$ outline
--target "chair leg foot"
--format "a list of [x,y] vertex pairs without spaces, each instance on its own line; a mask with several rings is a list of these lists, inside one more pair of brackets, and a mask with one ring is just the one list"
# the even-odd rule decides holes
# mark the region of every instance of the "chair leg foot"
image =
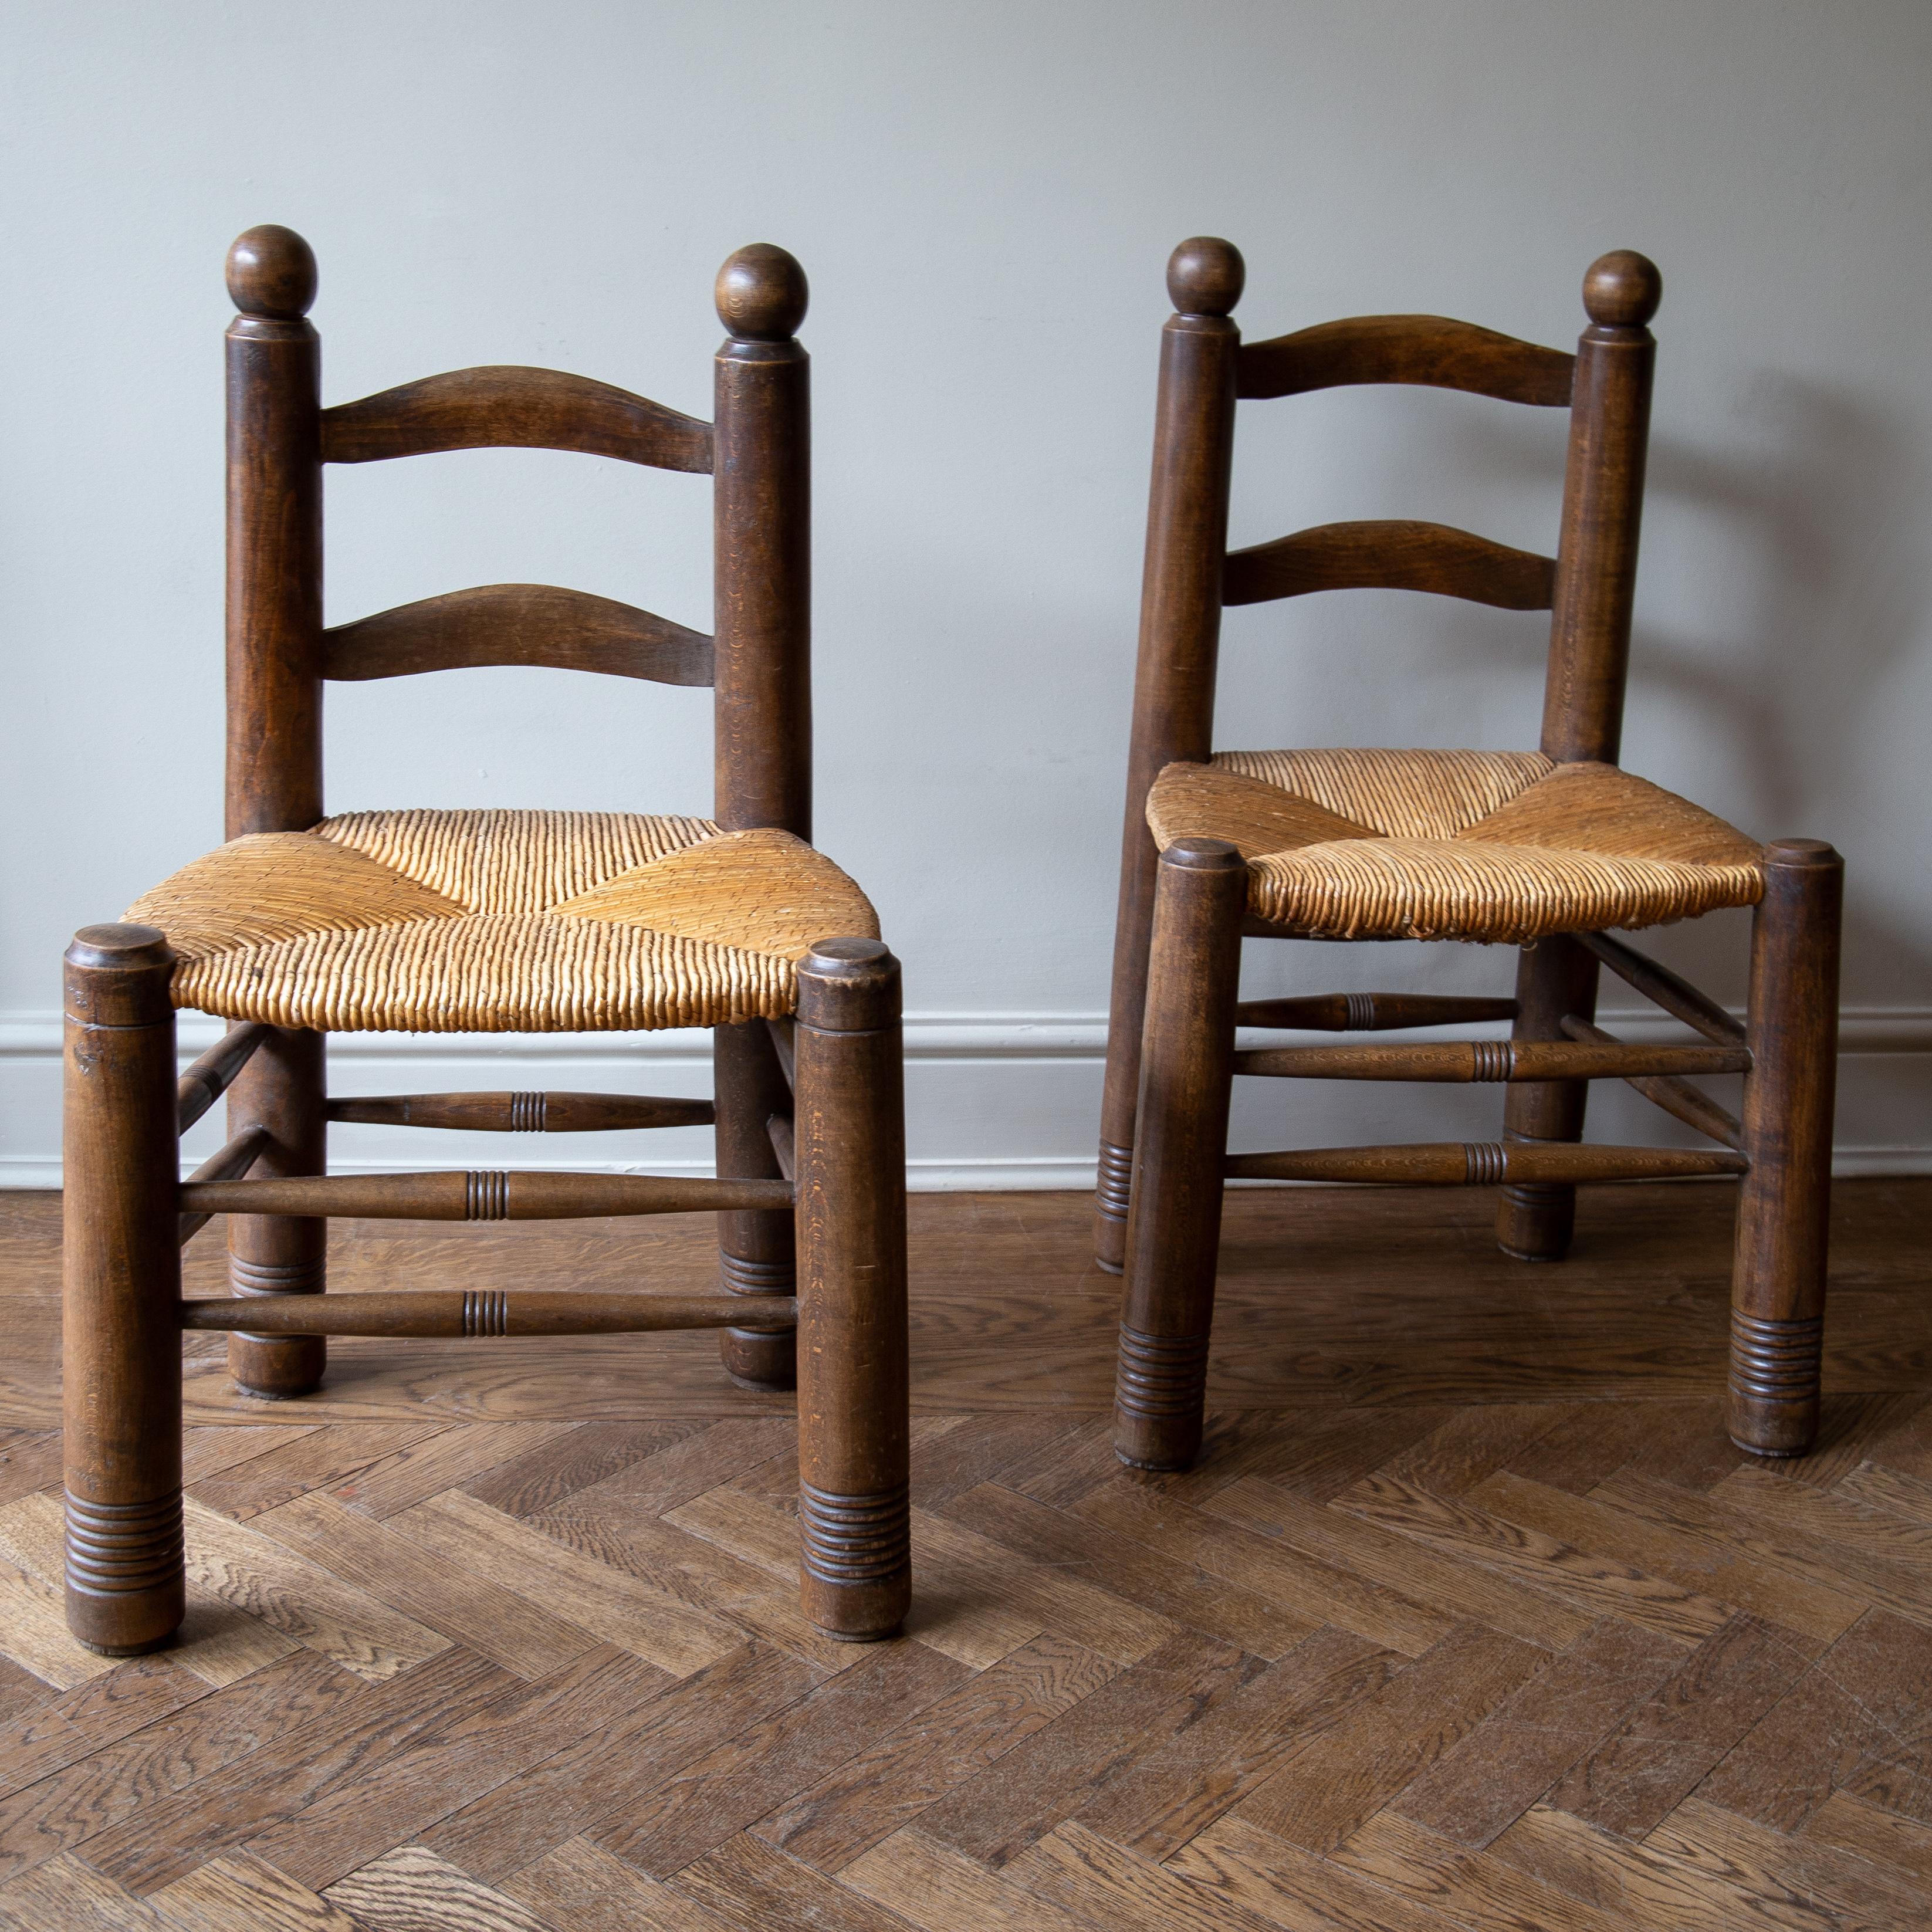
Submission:
[[882,1640],[902,1629],[910,1600],[911,1568],[903,1088],[898,962],[878,940],[825,940],[800,962],[794,1052],[797,1087],[794,1156],[799,1270],[798,1392],[801,1603],[807,1617],[824,1633],[842,1641]]
[[64,988],[63,1335],[65,1612],[69,1630],[81,1643],[104,1654],[136,1654],[167,1642],[185,1614],[182,1485],[178,1168],[174,1017],[168,992],[174,959],[159,932],[136,926],[83,928],[66,956]]
[[1138,1111],[1138,1176],[1130,1209],[1114,1406],[1114,1453],[1128,1466],[1174,1472],[1192,1466],[1201,1445],[1220,1232],[1246,867],[1236,848],[1222,841],[1180,840],[1161,856],[1154,905]]
[[1535,1262],[1562,1261],[1566,1257],[1573,1238],[1575,1218],[1575,1189],[1571,1186],[1520,1184],[1504,1187],[1497,1214],[1497,1244],[1502,1252],[1514,1259]]
[[1758,1456],[1787,1456],[1804,1454],[1815,1439],[1819,1414],[1834,1102],[1843,861],[1827,844],[1790,840],[1767,848],[1765,893],[1754,920],[1748,1034],[1754,1064],[1745,1078],[1743,1150],[1752,1164],[1740,1187],[1732,1286],[1728,1402],[1730,1436],[1741,1448]]

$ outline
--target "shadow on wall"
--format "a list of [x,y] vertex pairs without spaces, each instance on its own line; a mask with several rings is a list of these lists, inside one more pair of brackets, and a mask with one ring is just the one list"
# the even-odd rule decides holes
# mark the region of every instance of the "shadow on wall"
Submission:
[[[1693,639],[1640,623],[1632,646],[1631,711],[1660,708],[1685,716],[1687,735],[1732,773],[1729,813],[1756,836],[1821,836],[1846,842],[1833,794],[1858,787],[1881,734],[1878,712],[1895,673],[1917,648],[1927,622],[1928,574],[1900,514],[1924,496],[1926,467],[1915,444],[1894,424],[1845,394],[1784,375],[1763,374],[1746,388],[1742,411],[1765,435],[1755,449],[1714,454],[1653,430],[1648,471],[1646,563],[1658,568],[1666,513],[1690,530],[1723,530],[1739,567],[1724,574],[1737,602],[1716,621],[1714,640]],[[1861,854],[1846,851],[1850,886],[1845,950],[1847,997],[1894,1005],[1923,1000],[1932,964],[1921,943],[1873,916],[1871,896],[1860,891]],[[1739,919],[1713,918],[1654,932],[1647,945],[1720,998],[1742,1004],[1748,950]],[[1520,431],[1470,424],[1467,460],[1477,472],[1557,487],[1544,447]],[[1519,667],[1515,644],[1468,628],[1457,641],[1483,662]],[[1717,801],[1694,782],[1684,787],[1700,804]]]

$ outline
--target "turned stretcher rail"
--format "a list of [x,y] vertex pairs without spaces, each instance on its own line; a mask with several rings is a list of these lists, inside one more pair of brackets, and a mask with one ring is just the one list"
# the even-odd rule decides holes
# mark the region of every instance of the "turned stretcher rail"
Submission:
[[790,1115],[774,1114],[767,1120],[767,1133],[781,1173],[788,1184],[794,1180],[795,1142],[794,1124]]
[[[1626,1083],[1659,1108],[1711,1138],[1735,1149],[1742,1146],[1742,1126],[1739,1120],[1712,1098],[1676,1076],[1662,1073],[1648,1076],[1625,1074]],[[1574,1015],[1568,1015],[1562,1022],[1564,1031],[1573,1040],[1621,1045],[1615,1036]]]
[[1608,934],[1578,933],[1572,936],[1601,962],[1649,1000],[1710,1040],[1724,1045],[1742,1042],[1746,1036],[1743,1025],[1711,998],[1671,970]]
[[793,1190],[783,1180],[736,1180],[587,1174],[472,1171],[380,1175],[357,1175],[183,1184],[179,1204],[184,1212],[481,1221],[575,1218],[742,1209],[790,1210]]
[[796,1088],[795,1060],[795,1021],[789,1016],[767,1020],[765,1023],[788,1085]]
[[1326,1031],[1372,1031],[1445,1024],[1466,1024],[1514,1018],[1517,1003],[1512,998],[1366,993],[1349,993],[1277,998],[1240,1003],[1236,1008],[1236,1024],[1244,1027]]
[[733,1298],[584,1292],[483,1290],[422,1291],[190,1300],[182,1304],[182,1326],[193,1330],[243,1330],[256,1334],[406,1337],[538,1336],[737,1328],[778,1333],[796,1326],[796,1302],[790,1297]]
[[1624,1147],[1498,1143],[1442,1143],[1288,1150],[1229,1156],[1223,1166],[1226,1178],[1412,1185],[1474,1186],[1509,1183],[1580,1184],[1741,1174],[1749,1165],[1738,1154]]
[[[272,1139],[267,1126],[258,1124],[244,1130],[195,1170],[187,1185],[231,1180],[245,1175]],[[179,1217],[179,1241],[184,1246],[212,1217],[209,1212],[183,1213]]]
[[1435,1082],[1507,1082],[1736,1072],[1748,1070],[1751,1056],[1742,1047],[1631,1045],[1604,1036],[1606,1043],[1568,1043],[1559,1042],[1470,1041],[1383,1046],[1360,1045],[1256,1049],[1235,1052],[1232,1066],[1236,1074],[1272,1077]]
[[249,1022],[232,1028],[217,1044],[193,1062],[178,1081],[178,1130],[184,1132],[201,1118],[223,1094],[272,1030],[266,1023]]
[[489,1091],[359,1096],[333,1099],[327,1102],[326,1114],[330,1121],[482,1131],[562,1132],[633,1130],[713,1124],[716,1116],[713,1102],[704,1100],[556,1091],[509,1092]]

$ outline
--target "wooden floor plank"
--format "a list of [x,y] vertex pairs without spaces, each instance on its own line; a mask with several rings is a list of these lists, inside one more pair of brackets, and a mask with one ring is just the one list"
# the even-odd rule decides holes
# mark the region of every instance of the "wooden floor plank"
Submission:
[[585,1834],[592,1843],[654,1876],[664,1876],[690,1863],[853,1760],[865,1740],[898,1730],[959,1687],[969,1674],[965,1667],[919,1645],[871,1646],[860,1664],[827,1681],[812,1695],[784,1707],[680,1768],[654,1789],[628,1799],[594,1824]]
[[179,1707],[0,1800],[0,1878],[6,1877],[88,1841],[166,1798],[329,1714],[353,1707],[359,1687],[356,1678],[313,1653],[301,1651],[241,1682]]
[[1548,1662],[1546,1653],[1478,1626],[1459,1627],[1295,1751],[1240,1803],[1235,1815],[1318,1854],[1330,1851],[1432,1764]]
[[[192,1581],[182,1640],[155,1658],[110,1661],[72,1646],[60,1605],[58,1200],[0,1194],[0,1924],[250,1932],[603,1932],[606,1930],[1107,1932],[1156,1925],[1232,1932],[1736,1932],[1932,1924],[1932,1314],[1919,1232],[1932,1211],[1932,1178],[1838,1188],[1822,1428],[1812,1452],[1774,1466],[1746,1457],[1724,1434],[1723,1390],[1732,1194],[1722,1187],[1582,1191],[1570,1259],[1531,1270],[1497,1255],[1487,1196],[1250,1189],[1226,1203],[1206,1431],[1195,1468],[1156,1477],[1118,1464],[1109,1417],[1119,1289],[1090,1263],[1090,1201],[1072,1195],[920,1197],[911,1214],[915,1588],[904,1642],[838,1644],[800,1609],[794,1399],[731,1386],[709,1335],[430,1342],[343,1340],[318,1395],[266,1404],[235,1393],[219,1335],[183,1342]],[[338,1289],[527,1285],[707,1292],[716,1283],[716,1229],[698,1216],[624,1222],[332,1226],[330,1277]],[[191,1293],[222,1292],[219,1234],[187,1251]]]
[[466,1870],[493,1880],[520,1870],[659,1784],[668,1770],[699,1759],[715,1747],[807,1696],[821,1676],[791,1657],[748,1643],[509,1778],[424,1832],[424,1843]]
[[596,1646],[597,1637],[524,1596],[455,1562],[440,1559],[405,1532],[344,1507],[327,1493],[314,1492],[287,1502],[256,1520],[260,1528],[313,1563],[352,1580],[404,1615],[528,1680],[543,1676]]
[[820,1780],[798,1790],[754,1827],[754,1836],[826,1871],[835,1873],[921,1814],[941,1798],[1111,1682],[1120,1666],[1066,1639],[1042,1635],[1019,1648],[899,1725],[863,1742],[857,1752]]

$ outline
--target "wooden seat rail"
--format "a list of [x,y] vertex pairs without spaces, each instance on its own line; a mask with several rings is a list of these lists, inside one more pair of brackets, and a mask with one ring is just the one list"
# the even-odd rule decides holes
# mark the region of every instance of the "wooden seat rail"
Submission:
[[797,1303],[790,1297],[679,1296],[580,1291],[428,1290],[319,1295],[259,1296],[183,1301],[180,1325],[189,1330],[225,1330],[272,1334],[451,1338],[495,1336],[548,1336],[736,1328],[764,1333],[786,1333],[796,1328]]
[[1570,937],[1650,1000],[1708,1038],[1725,1045],[1744,1041],[1744,1027],[1714,1000],[1679,976],[1626,944],[1602,932],[1583,932]]
[[485,1170],[393,1174],[320,1176],[182,1184],[179,1205],[184,1212],[284,1216],[471,1221],[564,1219],[735,1210],[760,1211],[788,1210],[793,1204],[792,1186],[784,1180],[736,1180],[597,1174]]
[[331,1098],[326,1104],[326,1118],[334,1122],[478,1131],[563,1132],[627,1130],[713,1124],[716,1117],[715,1102],[706,1100],[556,1091],[482,1091]]
[[201,1118],[224,1094],[272,1030],[262,1023],[248,1022],[234,1027],[214,1046],[196,1060],[178,1080],[178,1130],[184,1132]]
[[1430,1143],[1256,1153],[1226,1156],[1222,1172],[1226,1178],[1346,1183],[1487,1186],[1509,1184],[1570,1184],[1743,1174],[1749,1165],[1741,1154],[1618,1146],[1495,1142],[1490,1143]]
[[[1627,1072],[1620,1076],[1640,1094],[1696,1131],[1735,1149],[1742,1148],[1743,1130],[1740,1120],[1710,1096],[1675,1075],[1660,1070],[1648,1075]],[[1614,1035],[1572,1014],[1562,1019],[1562,1029],[1572,1040],[1621,1046]]]

